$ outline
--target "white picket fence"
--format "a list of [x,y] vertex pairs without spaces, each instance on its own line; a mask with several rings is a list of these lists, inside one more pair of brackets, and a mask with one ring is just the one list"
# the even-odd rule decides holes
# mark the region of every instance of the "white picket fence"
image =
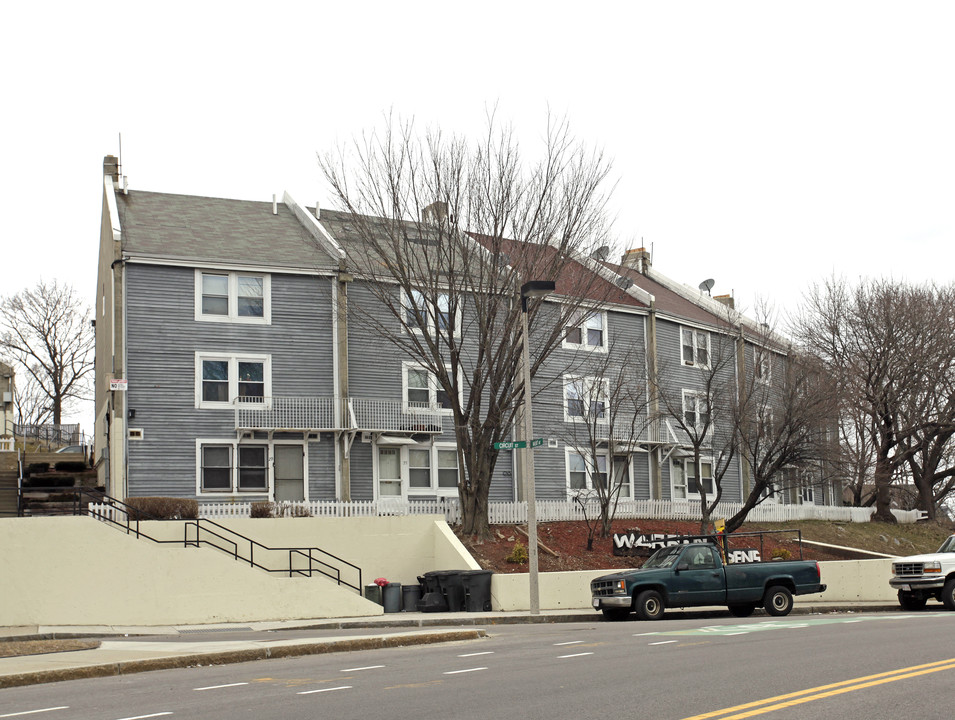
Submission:
[[[449,524],[460,524],[461,514],[456,498],[430,501],[412,500],[356,501],[351,502],[323,501],[284,504],[285,516],[307,513],[314,517],[365,517],[432,514],[444,516]],[[841,507],[763,503],[749,512],[747,522],[793,522],[803,520],[824,520],[844,522],[868,522],[875,508]],[[699,503],[683,501],[639,500],[619,502],[615,516],[619,519],[697,520],[701,517]],[[536,505],[538,522],[580,521],[586,518],[578,503],[566,500],[539,500]],[[490,502],[488,507],[490,524],[522,524],[527,522],[527,502]],[[250,516],[251,503],[201,503],[199,516],[211,519]],[[712,517],[730,518],[742,508],[741,503],[721,503]],[[923,516],[919,511],[891,510],[900,523],[914,523]],[[585,516],[592,518],[599,516],[598,503],[590,503]]]

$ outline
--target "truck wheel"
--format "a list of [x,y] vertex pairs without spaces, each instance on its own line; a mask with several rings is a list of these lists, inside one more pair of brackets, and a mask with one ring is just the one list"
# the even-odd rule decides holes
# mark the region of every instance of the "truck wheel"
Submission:
[[941,599],[943,603],[948,610],[955,610],[955,577],[949,579],[945,584],[941,594]]
[[664,605],[661,594],[655,590],[645,590],[638,595],[636,601],[636,613],[640,620],[658,620],[664,615]]
[[789,614],[793,606],[793,600],[791,592],[786,588],[782,586],[773,586],[765,593],[763,606],[767,613],[773,616],[785,616]]
[[927,600],[926,596],[916,593],[899,590],[898,595],[898,600],[901,608],[906,611],[916,611],[921,610],[925,607]]
[[605,619],[609,621],[623,621],[629,616],[630,612],[629,608],[602,608],[602,613]]
[[755,609],[755,604],[743,604],[741,605],[729,605],[728,608],[731,614],[736,617],[743,618],[751,616]]

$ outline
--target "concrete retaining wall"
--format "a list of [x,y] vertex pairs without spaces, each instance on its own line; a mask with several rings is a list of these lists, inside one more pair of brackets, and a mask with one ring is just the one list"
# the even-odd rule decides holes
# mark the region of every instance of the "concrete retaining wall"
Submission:
[[[290,578],[266,573],[236,561],[214,549],[161,545],[131,536],[90,518],[0,518],[0,626],[33,625],[164,625],[377,615],[383,608],[362,598],[357,593],[322,578]],[[267,546],[278,547],[318,546],[361,567],[363,586],[381,577],[407,585],[429,570],[480,569],[440,516],[412,516],[406,517],[348,518],[232,519],[222,524]],[[823,595],[799,596],[796,601],[895,601],[895,595],[888,586],[890,559],[821,562],[823,580],[829,587]],[[590,608],[589,582],[610,570],[540,574],[540,605],[543,610]],[[491,587],[493,611],[528,610],[528,574],[494,574]],[[182,540],[185,531],[181,522],[143,523],[143,531],[155,537]]]
[[[0,626],[37,625],[165,625],[379,615],[383,608],[324,578],[283,578],[240,563],[213,549],[161,545],[123,533],[101,522],[83,517],[0,518],[0,580]],[[268,546],[319,546],[363,568],[363,584],[382,576],[392,581],[415,582],[417,575],[433,569],[474,569],[476,565],[440,518],[422,516],[405,518],[317,518],[234,520],[223,524]],[[142,530],[155,537],[183,538],[182,523],[143,523]]]

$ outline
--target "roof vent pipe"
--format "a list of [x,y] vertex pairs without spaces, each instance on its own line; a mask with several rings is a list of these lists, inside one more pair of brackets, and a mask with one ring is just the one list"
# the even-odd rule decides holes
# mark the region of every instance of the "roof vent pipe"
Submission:
[[319,201],[316,201],[315,206],[315,218],[320,221],[320,205]]
[[272,199],[272,213],[273,215],[277,215],[277,197],[274,193]]

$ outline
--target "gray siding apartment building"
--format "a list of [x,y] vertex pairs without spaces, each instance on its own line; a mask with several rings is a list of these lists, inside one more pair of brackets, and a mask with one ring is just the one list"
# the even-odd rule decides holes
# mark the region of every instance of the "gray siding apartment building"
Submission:
[[[282,202],[252,202],[129,190],[122,187],[114,157],[104,162],[104,192],[96,316],[96,460],[101,482],[113,498],[164,494],[218,502],[456,498],[459,468],[452,423],[428,372],[381,338],[374,326],[376,296],[361,279],[348,273],[343,247],[360,240],[350,234],[347,214],[304,208],[286,195]],[[706,412],[694,404],[704,368],[717,347],[736,348],[718,302],[666,279],[650,267],[646,252],[632,250],[619,265],[604,262],[596,270],[619,287],[601,309],[582,316],[534,379],[535,434],[548,438],[547,448],[536,455],[537,497],[564,500],[600,481],[601,468],[617,467],[624,484],[623,499],[693,499],[693,484],[687,482],[685,439],[672,420],[648,421],[661,392],[681,397],[681,413]],[[517,457],[502,450],[491,486],[491,501],[518,500]],[[594,463],[582,441],[588,414],[614,426]],[[735,460],[723,479],[724,499],[738,501],[747,490],[746,468]],[[745,346],[742,356],[720,367],[728,384],[755,362],[754,348]],[[784,501],[826,502],[825,492],[780,498]],[[603,409],[628,404],[634,412],[613,420]],[[616,399],[624,381],[628,389],[626,402]],[[387,327],[390,316],[382,308],[379,324]],[[712,459],[704,458],[704,483]],[[785,360],[774,354],[765,367]],[[484,342],[474,333],[463,341]]]

